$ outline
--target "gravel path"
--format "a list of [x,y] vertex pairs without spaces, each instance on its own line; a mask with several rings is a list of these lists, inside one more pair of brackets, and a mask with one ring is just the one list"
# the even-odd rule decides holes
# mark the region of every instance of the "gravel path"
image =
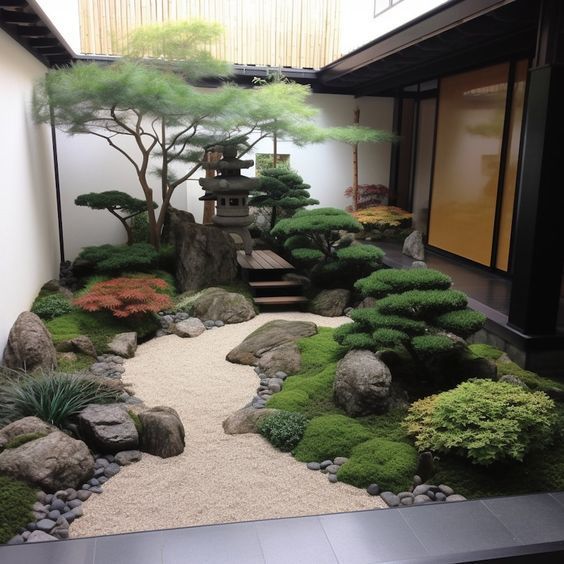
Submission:
[[208,331],[195,339],[182,339],[174,335],[154,339],[138,348],[135,358],[127,361],[124,381],[133,384],[135,392],[148,406],[167,405],[177,410],[186,428],[186,449],[182,455],[165,460],[145,454],[142,461],[124,468],[104,486],[104,494],[92,496],[84,508],[84,516],[73,523],[70,529],[71,537],[88,536],[229,522],[369,509],[386,506],[379,497],[371,497],[364,491],[341,483],[330,484],[325,475],[310,470],[287,454],[279,452],[260,436],[254,434],[230,436],[223,433],[222,420],[251,400],[259,380],[251,367],[232,364],[225,360],[226,354],[256,328],[273,319],[310,320],[321,326],[339,326],[348,318],[326,318],[304,313],[260,314],[251,321]]

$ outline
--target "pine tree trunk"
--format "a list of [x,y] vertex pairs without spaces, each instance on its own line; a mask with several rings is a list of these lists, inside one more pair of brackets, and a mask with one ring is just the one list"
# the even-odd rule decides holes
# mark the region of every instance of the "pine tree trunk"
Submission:
[[[203,224],[212,224],[212,218],[215,212],[215,201],[204,201]],[[215,162],[221,159],[221,153],[213,151],[208,151],[206,154],[206,158],[207,162]],[[215,170],[211,169],[206,169],[206,178],[212,178],[216,176]]]

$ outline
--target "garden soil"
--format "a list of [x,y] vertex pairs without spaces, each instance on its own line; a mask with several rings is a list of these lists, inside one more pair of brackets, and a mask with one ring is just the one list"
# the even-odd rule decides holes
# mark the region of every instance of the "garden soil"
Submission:
[[232,364],[225,360],[225,355],[255,329],[274,319],[314,321],[317,325],[335,327],[349,320],[345,317],[329,318],[303,313],[260,314],[250,321],[207,331],[199,337],[182,339],[174,335],[154,339],[140,346],[134,358],[126,361],[124,381],[133,385],[136,394],[150,407],[161,405],[170,406],[179,413],[186,430],[186,449],[182,455],[164,460],[144,453],[142,461],[123,468],[120,473],[104,484],[104,493],[92,496],[84,505],[84,516],[74,522],[70,529],[71,538],[242,521],[363,510],[386,507],[380,496],[372,497],[364,490],[340,483],[330,484],[325,474],[309,470],[289,454],[278,451],[258,434],[226,435],[222,427],[223,420],[249,402],[258,386],[258,377],[252,367]]

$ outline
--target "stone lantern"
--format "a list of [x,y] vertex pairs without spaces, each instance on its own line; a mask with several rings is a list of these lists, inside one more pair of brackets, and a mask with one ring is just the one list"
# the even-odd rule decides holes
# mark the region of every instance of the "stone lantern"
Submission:
[[218,146],[215,150],[223,154],[222,160],[212,162],[203,162],[202,166],[206,169],[216,170],[219,174],[215,177],[199,179],[199,183],[206,192],[199,200],[216,200],[216,211],[212,219],[213,224],[229,233],[235,234],[241,237],[246,255],[252,255],[252,240],[248,227],[254,219],[249,216],[248,200],[250,191],[256,191],[260,186],[260,179],[241,176],[241,169],[249,168],[254,165],[254,160],[243,160],[237,159],[237,145],[233,145]]

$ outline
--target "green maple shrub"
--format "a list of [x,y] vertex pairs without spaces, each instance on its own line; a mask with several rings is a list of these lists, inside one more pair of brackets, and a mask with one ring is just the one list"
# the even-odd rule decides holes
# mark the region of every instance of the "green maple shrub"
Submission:
[[293,215],[296,210],[311,205],[319,204],[318,200],[311,198],[309,193],[310,185],[304,183],[302,177],[295,172],[285,167],[268,168],[261,171],[260,175],[261,183],[260,189],[250,196],[249,205],[255,207],[268,209],[270,217],[270,230],[274,227],[279,217],[287,217]]
[[308,268],[314,285],[323,288],[340,287],[351,288],[355,281],[382,267],[381,261],[384,255],[381,249],[367,245],[351,245],[353,239],[343,240],[341,231],[353,233],[361,231],[362,227],[348,212],[334,208],[317,208],[310,210],[299,210],[294,216],[280,220],[271,231],[271,235],[284,240],[284,246],[294,258]]
[[71,312],[73,309],[72,303],[66,297],[59,293],[54,293],[37,298],[32,305],[31,311],[37,315],[42,319],[49,320]]
[[36,500],[36,493],[34,489],[28,485],[22,482],[7,476],[0,476],[0,544],[8,542],[12,537],[16,535],[19,529],[26,526],[29,522],[33,520],[32,507]]
[[263,436],[275,447],[284,452],[290,452],[302,438],[308,421],[302,414],[284,411],[279,412],[265,417],[259,420],[258,427],[259,432]]
[[515,460],[521,461],[528,452],[546,447],[552,440],[557,417],[553,401],[541,392],[530,392],[518,386],[484,379],[464,382],[451,390],[427,397],[412,404],[405,421],[408,434],[414,437],[416,447],[420,450],[430,450],[436,453],[449,453],[463,456],[474,464],[489,465],[495,462]]
[[142,276],[123,277],[97,282],[91,286],[89,290],[73,301],[75,305],[88,312],[97,312],[103,310],[110,311],[114,317],[123,318],[161,311],[173,306],[173,302],[167,293],[170,291],[167,282],[161,278]]
[[319,462],[340,456],[349,457],[354,446],[373,438],[373,434],[361,424],[350,418],[342,415],[324,415],[312,419],[307,426],[302,439],[295,448],[293,452],[296,459],[303,462],[315,461]]
[[411,485],[416,470],[418,458],[416,449],[405,443],[392,441],[380,438],[373,438],[354,447],[349,460],[340,468],[337,474],[340,481],[359,487],[366,487],[372,483],[377,483],[382,490],[395,492],[406,491]]

